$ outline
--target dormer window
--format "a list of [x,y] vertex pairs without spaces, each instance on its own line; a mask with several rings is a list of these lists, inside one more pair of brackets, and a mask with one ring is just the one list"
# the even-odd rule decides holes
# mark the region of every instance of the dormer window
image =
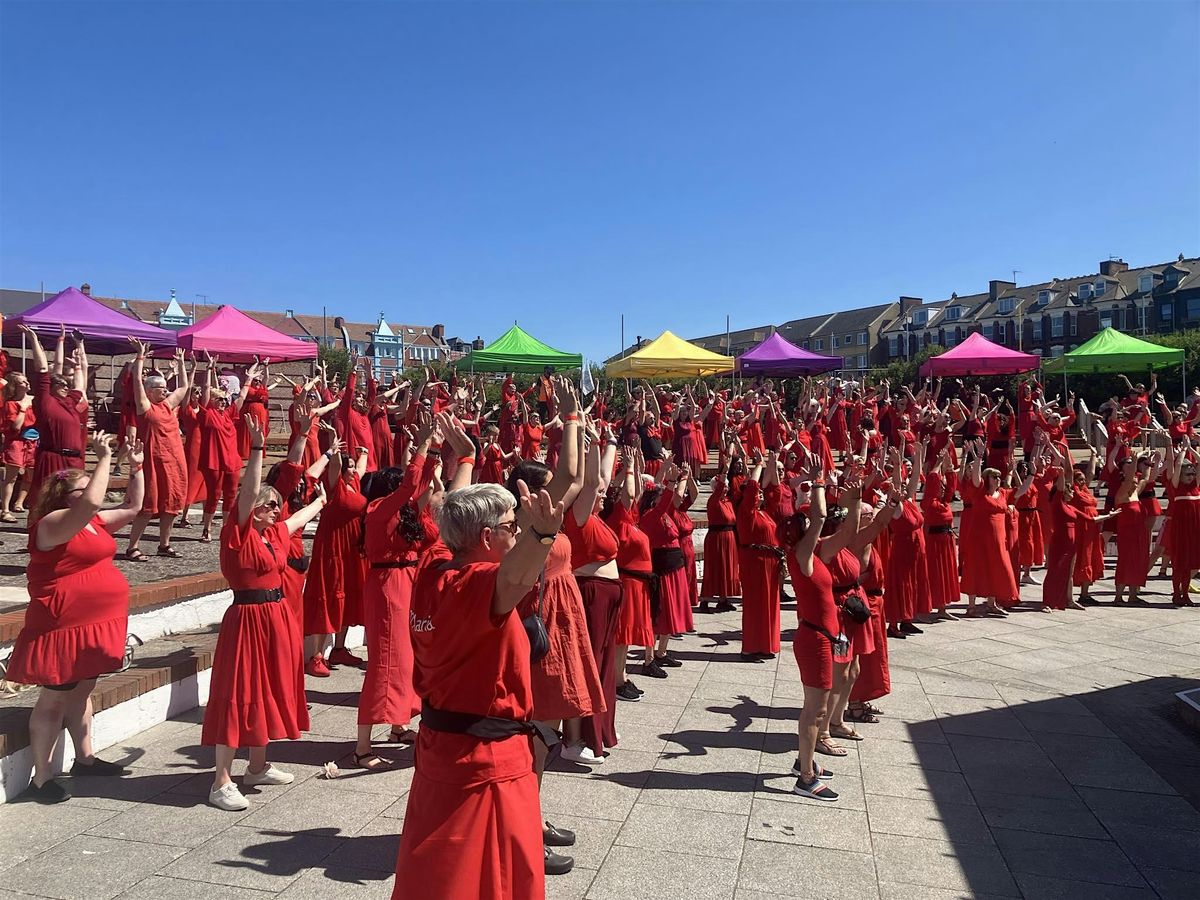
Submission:
[[1037,298],[1037,305],[1040,307],[1047,305],[1050,299],[1050,290],[1039,290]]
[[1139,292],[1146,294],[1151,293],[1153,289],[1153,274],[1144,274],[1139,276],[1138,285]]
[[923,327],[927,324],[928,316],[928,310],[918,310],[912,314],[912,322],[915,327]]
[[1164,278],[1167,287],[1173,288],[1177,285],[1179,278],[1179,273],[1175,270],[1171,269],[1164,272]]
[[1093,295],[1092,292],[1092,285],[1089,283],[1084,283],[1079,285],[1078,290],[1078,295],[1079,299],[1084,300],[1091,299]]
[[1011,314],[1013,311],[1015,303],[1015,299],[1010,297],[1006,297],[999,300],[998,311],[1001,314]]
[[1108,284],[1103,280],[1096,280],[1094,287],[1094,292],[1095,296],[1102,296],[1105,292]]
[[962,311],[962,307],[956,305],[945,308],[945,319],[949,321],[956,321],[960,319]]

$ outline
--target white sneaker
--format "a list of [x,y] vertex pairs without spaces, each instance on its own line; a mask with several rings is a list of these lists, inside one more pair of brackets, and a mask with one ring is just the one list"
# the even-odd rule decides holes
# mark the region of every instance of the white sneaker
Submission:
[[560,756],[564,759],[573,762],[592,765],[596,764],[600,764],[604,762],[604,756],[597,756],[587,747],[581,742],[565,746],[561,751]]
[[235,783],[230,782],[217,789],[211,790],[208,799],[210,804],[226,811],[241,811],[248,808],[250,802],[242,794]]
[[243,785],[248,786],[275,785],[286,785],[294,782],[294,775],[276,768],[271,763],[264,770],[258,773],[254,773],[247,769],[243,778]]

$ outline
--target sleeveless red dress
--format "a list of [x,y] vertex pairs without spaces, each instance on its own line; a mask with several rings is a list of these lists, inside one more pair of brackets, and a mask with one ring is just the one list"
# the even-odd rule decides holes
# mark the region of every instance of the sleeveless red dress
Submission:
[[1100,524],[1094,521],[1097,514],[1097,501],[1089,488],[1076,486],[1071,502],[1081,514],[1075,525],[1076,549],[1073,583],[1078,587],[1093,584],[1105,576],[1105,563],[1103,553],[1103,539]]
[[850,596],[859,595],[866,599],[860,590],[861,572],[861,564],[859,558],[849,547],[842,549],[826,564],[832,580],[832,593],[838,609],[839,628],[850,640],[852,656],[872,653],[875,649],[875,643],[870,621],[863,623],[858,623],[845,613],[843,607]]
[[313,541],[310,568],[306,577],[304,591],[304,634],[332,634],[347,626],[363,624],[363,588],[368,564],[362,552],[363,521],[368,502],[360,491],[358,475],[354,473],[348,486],[344,477],[340,477],[330,486],[328,502],[321,514]]
[[707,502],[708,529],[704,542],[704,573],[699,595],[702,599],[736,597],[742,595],[738,563],[738,550],[735,512],[727,490],[722,487],[713,491]]
[[921,504],[925,524],[926,566],[931,609],[944,607],[957,602],[960,598],[958,566],[958,553],[954,534],[951,530],[954,519],[950,503],[953,496],[952,484],[938,472],[931,472],[927,478]]
[[887,591],[885,601],[886,618],[889,626],[911,621],[917,616],[927,614],[931,610],[922,513],[915,501],[905,500],[898,513],[889,524],[891,543],[886,573]]
[[114,539],[98,516],[66,543],[47,551],[37,549],[34,533],[28,536],[29,562],[27,573],[30,601],[8,665],[7,678],[17,683],[56,686],[91,678],[118,670],[123,662],[128,624],[129,585],[112,561],[117,547]]
[[1121,512],[1116,516],[1117,562],[1115,576],[1115,584],[1142,588],[1146,583],[1149,569],[1149,536],[1147,532],[1145,508],[1143,503],[1135,497],[1120,506]]
[[1200,569],[1200,500],[1179,500],[1180,497],[1200,497],[1200,485],[1194,482],[1189,485],[1179,485],[1169,506],[1172,537],[1172,541],[1170,549],[1172,566],[1179,571]]

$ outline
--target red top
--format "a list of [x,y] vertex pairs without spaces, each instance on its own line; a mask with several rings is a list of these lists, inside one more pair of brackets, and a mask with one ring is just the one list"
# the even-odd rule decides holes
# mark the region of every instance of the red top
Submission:
[[758,507],[760,488],[758,481],[747,480],[737,510],[737,524],[738,542],[743,546],[754,544],[777,545],[777,526],[770,503],[762,511]]
[[78,390],[71,390],[64,399],[51,394],[49,373],[40,372],[33,375],[33,407],[37,416],[40,437],[39,448],[41,452],[55,453],[64,449],[78,451],[82,455],[86,447],[84,427],[81,423],[78,406],[84,397]]
[[226,522],[221,531],[220,540],[220,570],[233,590],[272,589],[282,588],[282,573],[286,565],[289,537],[286,526],[280,522],[260,533],[252,525],[252,515],[245,525],[239,525],[235,512]]
[[952,525],[954,517],[951,507],[951,502],[954,493],[953,486],[953,479],[944,479],[940,472],[934,471],[929,473],[926,479],[925,489],[921,501],[921,508],[926,526],[943,526]]
[[[428,483],[436,459],[415,454],[399,487],[391,494],[373,501],[367,506],[364,524],[364,552],[370,562],[393,562],[414,558],[414,554],[431,546],[437,538],[437,532],[428,516],[418,513],[413,502],[420,486]],[[405,515],[414,517],[422,531],[423,539],[414,544],[405,535],[401,525]]]
[[724,488],[716,488],[708,499],[706,507],[708,524],[710,529],[716,526],[727,526],[735,524],[735,515],[732,502]]
[[832,635],[837,636],[841,630],[833,594],[833,576],[824,562],[814,552],[812,564],[813,571],[811,577],[802,576],[794,554],[790,552],[787,557],[796,598],[798,620],[822,627]]
[[673,501],[673,493],[665,489],[658,502],[641,516],[639,527],[646,534],[652,549],[680,548],[679,531],[670,511]]
[[564,519],[563,529],[569,539],[571,547],[571,568],[575,570],[588,565],[613,561],[618,557],[618,545],[616,537],[611,528],[596,513],[590,514],[583,526],[577,525],[575,516],[569,512]]
[[545,429],[540,426],[533,426],[524,424],[521,431],[521,456],[526,459],[534,459],[539,455]]
[[339,436],[347,445],[347,456],[351,459],[356,458],[356,447],[364,447],[367,451],[367,470],[375,470],[377,466],[371,427],[367,414],[353,408],[357,377],[357,372],[351,371],[347,379],[347,384],[342,396],[337,414],[339,418],[338,426]]
[[618,539],[617,562],[619,569],[637,572],[652,572],[650,544],[649,539],[636,522],[633,511],[627,508],[621,503],[616,503],[608,519],[608,523]]
[[235,407],[229,406],[222,410],[213,405],[198,409],[197,420],[204,438],[201,451],[200,462],[201,467],[216,472],[236,472],[241,468],[242,460],[238,451],[236,427],[238,411]]
[[20,438],[21,432],[28,428],[34,428],[37,424],[37,416],[31,404],[24,409],[23,416],[20,402],[15,399],[3,402],[2,422],[3,438],[9,441]]

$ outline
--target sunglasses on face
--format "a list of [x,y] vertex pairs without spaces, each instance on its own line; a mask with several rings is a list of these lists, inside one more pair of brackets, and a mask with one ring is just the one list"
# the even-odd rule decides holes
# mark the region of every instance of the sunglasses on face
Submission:
[[281,504],[276,500],[270,500],[259,507],[260,509],[269,510],[277,510],[281,508]]
[[513,538],[517,536],[522,532],[520,526],[513,520],[510,521],[497,523],[494,530],[503,530],[510,534]]

